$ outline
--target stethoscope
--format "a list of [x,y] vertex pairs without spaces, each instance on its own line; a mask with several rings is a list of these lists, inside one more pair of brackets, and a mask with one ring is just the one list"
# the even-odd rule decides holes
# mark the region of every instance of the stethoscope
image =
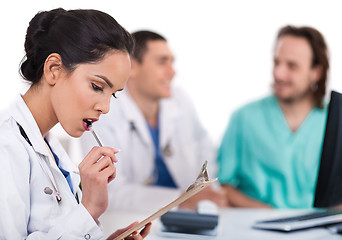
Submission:
[[[131,138],[131,142],[130,146],[133,146],[133,136],[134,132],[140,139],[141,137],[141,136],[138,130],[133,121],[130,121],[129,124],[130,124]],[[158,173],[156,169],[155,168],[151,176],[144,181],[145,185],[153,185],[156,180],[157,178],[158,180]],[[164,148],[162,150],[163,156],[168,157],[172,156],[173,153],[169,141]]]
[[[60,192],[58,184],[56,180],[56,178],[52,170],[51,165],[49,161],[45,161],[40,154],[36,151],[35,150],[31,142],[30,141],[21,125],[18,122],[17,124],[18,126],[21,134],[27,142],[32,148],[38,157],[39,163],[45,174],[49,180],[53,188],[52,190],[49,186],[48,188],[48,186],[44,188],[44,192],[45,194],[55,196],[58,203],[60,203],[62,199],[60,195]],[[54,159],[50,149],[49,150],[50,154],[53,159]],[[51,174],[51,176],[47,173],[50,172]],[[47,168],[48,166],[48,170]]]
[[[39,153],[36,152],[37,155],[39,160],[39,163],[45,174],[49,180],[53,188],[52,190],[50,187],[46,187],[44,188],[44,192],[45,194],[55,196],[58,203],[60,203],[62,199],[60,195],[59,187],[54,174],[51,168],[51,165],[49,161],[44,161]],[[52,179],[51,177],[48,173],[46,167],[43,167],[47,165],[52,176]],[[44,164],[44,162],[47,162],[47,164]],[[34,149],[32,145],[33,151]],[[51,155],[52,157],[52,154]]]
[[[164,156],[168,157],[172,156],[173,153],[169,142],[168,142],[165,147],[164,147],[162,151]],[[140,137],[141,137],[136,126],[135,127],[135,123],[132,121],[130,121],[130,130],[132,134],[130,135],[133,137],[134,132]],[[132,147],[132,144],[131,145]]]

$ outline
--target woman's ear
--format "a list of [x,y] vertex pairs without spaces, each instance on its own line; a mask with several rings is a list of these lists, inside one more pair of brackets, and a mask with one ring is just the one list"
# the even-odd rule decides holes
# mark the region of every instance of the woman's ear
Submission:
[[52,53],[47,57],[45,61],[44,66],[43,73],[44,71],[44,76],[46,80],[49,85],[55,85],[56,82],[60,76],[62,72],[62,66],[63,64],[62,59],[60,55],[56,53]]

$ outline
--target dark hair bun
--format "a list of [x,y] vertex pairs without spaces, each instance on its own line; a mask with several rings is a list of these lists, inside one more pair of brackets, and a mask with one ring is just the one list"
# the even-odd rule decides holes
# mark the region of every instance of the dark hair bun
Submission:
[[32,19],[29,24],[27,31],[24,45],[26,54],[25,60],[21,63],[21,74],[23,78],[33,83],[37,83],[40,79],[44,62],[42,58],[47,57],[44,53],[42,56],[42,50],[44,50],[40,48],[42,41],[48,40],[44,36],[48,35],[49,29],[54,20],[62,13],[67,12],[63,9],[60,8],[49,11],[45,11],[37,13]]
[[72,72],[78,64],[85,63],[93,63],[103,58],[108,51],[113,50],[125,51],[131,54],[134,44],[131,35],[111,16],[103,12],[95,10],[71,10],[67,11],[61,8],[40,12],[35,15],[30,22],[26,33],[25,46],[26,55],[21,63],[20,72],[23,78],[35,85],[39,82],[43,74],[43,70],[46,58],[52,53],[57,53],[61,56],[64,69],[69,72]]

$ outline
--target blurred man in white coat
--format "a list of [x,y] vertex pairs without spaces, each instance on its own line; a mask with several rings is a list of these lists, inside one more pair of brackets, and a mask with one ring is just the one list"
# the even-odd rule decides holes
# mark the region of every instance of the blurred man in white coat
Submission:
[[[132,34],[135,40],[135,49],[132,58],[132,71],[124,91],[118,94],[117,99],[112,99],[110,111],[98,123],[94,124],[97,132],[104,145],[119,148],[117,168],[117,180],[109,185],[109,208],[116,209],[155,210],[175,199],[184,192],[187,188],[196,178],[204,161],[208,160],[209,179],[216,177],[215,150],[207,133],[202,127],[191,101],[180,89],[173,88],[171,83],[175,73],[173,66],[174,57],[164,37],[156,33],[148,31],[140,31]],[[215,203],[220,207],[227,206],[223,190],[218,188],[208,187],[179,206],[183,208],[195,209],[199,201],[206,199]],[[97,143],[90,134],[84,134],[81,141],[84,154]]]

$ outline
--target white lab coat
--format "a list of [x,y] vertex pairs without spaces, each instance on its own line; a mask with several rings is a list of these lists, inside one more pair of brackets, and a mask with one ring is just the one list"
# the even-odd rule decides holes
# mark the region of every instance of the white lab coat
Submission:
[[[216,176],[216,168],[214,159],[215,153],[213,145],[207,133],[201,125],[192,102],[180,89],[173,89],[172,97],[161,101],[159,116],[159,126],[160,148],[163,152],[164,160],[173,179],[178,187],[178,189],[173,188],[159,187],[149,185],[153,176],[155,164],[155,151],[153,141],[144,116],[126,90],[117,94],[117,99],[112,99],[110,110],[108,114],[101,116],[101,120],[93,125],[95,131],[105,146],[115,147],[121,150],[117,155],[118,161],[117,166],[117,178],[109,184],[109,209],[132,209],[137,211],[141,209],[152,211],[162,207],[179,196],[196,178],[204,161],[208,160],[209,179]],[[84,154],[97,144],[91,133],[87,132],[80,138]]]
[[[102,231],[82,204],[78,204],[68,185],[67,181],[57,166],[49,151],[47,146],[33,117],[22,98],[18,97],[14,104],[6,111],[2,112],[3,120],[0,124],[0,239],[90,239],[99,239],[103,236]],[[80,180],[79,175],[72,173],[78,169],[72,164],[63,148],[56,139],[48,138],[49,144],[60,160],[61,167],[70,172],[74,190],[81,199],[81,193],[78,186]],[[46,164],[50,162],[52,170],[55,176],[61,195],[62,199],[59,204],[54,196],[45,194],[44,187],[54,188],[39,162],[41,158],[41,164]],[[20,132],[17,122],[21,125],[25,132],[32,146],[26,141]],[[49,169],[48,174],[52,175]]]

